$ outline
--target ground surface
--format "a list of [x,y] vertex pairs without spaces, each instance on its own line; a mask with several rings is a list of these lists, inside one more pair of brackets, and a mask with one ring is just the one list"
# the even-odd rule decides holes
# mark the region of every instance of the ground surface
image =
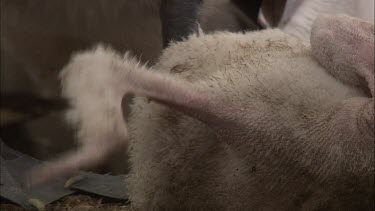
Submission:
[[[127,205],[121,202],[106,202],[101,198],[82,195],[73,195],[64,198],[54,203],[46,206],[46,211],[130,211],[130,205]],[[15,205],[9,204],[1,204],[0,209],[2,211],[23,211],[25,210]]]

